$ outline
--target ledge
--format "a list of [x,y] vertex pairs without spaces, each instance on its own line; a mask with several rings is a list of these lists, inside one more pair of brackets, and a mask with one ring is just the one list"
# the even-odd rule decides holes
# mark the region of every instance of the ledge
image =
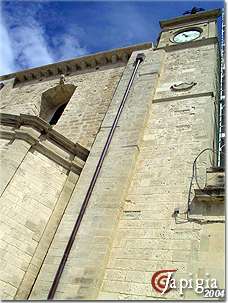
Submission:
[[190,93],[182,94],[183,95],[176,93],[178,92],[173,92],[173,94],[177,94],[169,97],[167,97],[157,98],[153,100],[153,103],[165,102],[169,101],[173,101],[189,99],[194,98],[206,97],[207,96],[214,97],[214,93],[212,92],[208,92],[196,93],[188,94]]
[[15,82],[23,82],[42,78],[46,78],[62,74],[69,74],[84,70],[85,69],[94,68],[97,66],[102,66],[110,64],[114,64],[120,62],[127,63],[133,51],[148,49],[152,47],[152,43],[144,43],[142,44],[133,45],[128,47],[120,48],[105,52],[101,52],[86,56],[76,58],[71,60],[63,61],[57,63],[45,65],[40,67],[34,68],[29,69],[9,74],[0,76],[0,80],[7,80],[15,77]]
[[224,169],[219,167],[212,167],[208,169],[207,168],[206,186],[202,189],[195,189],[195,197],[198,202],[215,203],[224,203],[225,197],[225,189],[224,191],[225,183],[225,176]]
[[[0,131],[0,138],[6,139],[12,141],[16,139],[22,140],[30,144],[33,149],[39,152],[63,167],[79,175],[89,154],[89,151],[77,143],[75,144],[54,130],[52,128],[48,123],[36,116],[24,115],[16,116],[18,115],[5,114],[1,113],[0,116],[0,125],[7,126],[9,127],[9,129],[5,128]],[[73,160],[71,159],[77,157]]]
[[219,187],[214,188],[195,189],[195,198],[198,200],[196,201],[207,203],[224,203],[225,198],[224,189],[223,187]]
[[186,15],[171,19],[167,20],[161,20],[159,23],[161,28],[164,29],[165,29],[182,24],[184,24],[197,21],[198,20],[209,20],[213,19],[216,20],[221,14],[221,9],[214,9],[216,10],[211,10],[203,12],[199,12],[195,14]]
[[76,144],[71,141],[53,129],[51,125],[45,121],[40,118],[36,116],[21,114],[20,116],[11,114],[1,113],[0,116],[0,124],[3,125],[19,128],[21,126],[28,126],[33,128],[39,131],[41,135],[46,135],[46,138],[50,139],[53,142],[61,148],[68,152],[69,152],[81,159],[81,160],[86,161],[87,158],[89,154],[88,150],[77,143]]
[[209,38],[201,39],[197,40],[183,43],[178,43],[168,44],[163,46],[159,46],[155,48],[155,51],[161,49],[163,49],[168,52],[171,52],[187,48],[194,48],[208,45],[215,44],[215,45],[219,43],[218,38],[216,37],[213,37]]

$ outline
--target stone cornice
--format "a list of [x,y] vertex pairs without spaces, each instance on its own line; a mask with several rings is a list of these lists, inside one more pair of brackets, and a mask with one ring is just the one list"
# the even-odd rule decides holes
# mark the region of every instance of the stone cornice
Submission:
[[203,92],[201,93],[197,93],[193,94],[185,93],[187,94],[177,95],[177,94],[173,96],[159,98],[155,98],[153,101],[153,103],[157,103],[171,101],[184,100],[186,99],[197,98],[209,96],[214,97],[214,93],[212,92]]
[[[58,149],[63,151],[63,152],[74,156],[85,162],[89,154],[89,151],[78,143],[74,143],[59,133],[55,130],[46,122],[38,117],[29,115],[25,115],[21,114],[20,116],[9,114],[0,113],[0,124],[4,126],[8,126],[15,129],[10,131],[13,132],[15,137],[22,139],[28,142],[32,145],[37,143],[38,138],[42,137],[42,141],[47,140],[50,144],[48,145],[55,145]],[[32,128],[38,133],[38,137],[33,135]],[[6,136],[4,129],[0,132]],[[7,130],[8,136],[10,132]]]
[[192,41],[191,41],[183,43],[175,44],[171,44],[159,47],[155,47],[157,48],[154,50],[165,49],[167,52],[172,51],[170,52],[174,51],[187,48],[194,48],[207,45],[214,44],[218,44],[219,42],[217,37],[210,37],[212,38],[208,38]]
[[210,20],[216,20],[221,14],[221,10],[219,9],[214,9],[216,10],[211,10],[194,14],[187,15],[171,19],[159,21],[161,29],[167,29],[176,26],[193,22],[197,21]]
[[0,75],[0,80],[7,80],[15,77],[15,82],[22,82],[26,81],[39,79],[43,78],[52,77],[56,75],[73,73],[98,66],[102,66],[110,64],[115,64],[121,62],[126,64],[133,51],[147,49],[152,47],[152,43],[142,43],[144,44],[133,45],[128,47],[120,48],[112,50],[105,52],[101,52],[86,56],[80,57],[70,60],[60,62],[39,67],[25,70],[1,76]]

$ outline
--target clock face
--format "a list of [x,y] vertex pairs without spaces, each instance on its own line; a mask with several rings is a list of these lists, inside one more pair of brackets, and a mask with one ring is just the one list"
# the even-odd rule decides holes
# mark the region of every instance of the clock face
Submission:
[[200,35],[200,31],[196,30],[188,30],[181,32],[175,35],[173,39],[175,41],[173,42],[180,43],[187,42],[197,39]]

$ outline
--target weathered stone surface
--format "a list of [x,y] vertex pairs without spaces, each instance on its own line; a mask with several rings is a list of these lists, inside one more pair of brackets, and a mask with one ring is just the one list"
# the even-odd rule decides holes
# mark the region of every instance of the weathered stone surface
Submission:
[[[65,292],[66,298],[96,298],[102,279],[110,248],[114,230],[116,229],[123,199],[128,187],[134,167],[135,161],[139,152],[138,145],[140,142],[144,124],[151,104],[151,95],[155,90],[158,75],[151,75],[144,93],[144,97],[141,101],[141,108],[139,112],[135,104],[141,95],[141,89],[145,79],[139,78],[135,81],[122,115],[119,121],[119,127],[116,129],[111,146],[103,166],[84,218],[73,248],[67,262],[66,267],[59,287],[66,283],[78,286],[66,291],[62,290],[61,293]],[[131,75],[128,69],[132,70],[132,64],[137,53],[135,53],[128,64],[123,75],[124,81],[118,86],[110,107],[93,146],[78,183],[66,210],[47,257],[51,260],[52,253],[55,253],[52,248],[60,248],[60,241],[67,241],[66,233],[67,221],[72,230],[75,219],[73,220],[70,214],[77,213],[87,190],[90,179],[98,160],[109,131],[106,121],[109,121],[109,116],[117,112],[120,99],[124,95],[125,89]],[[38,298],[40,289],[46,280],[45,273],[49,263],[44,263],[41,272],[34,286],[31,298]],[[80,267],[84,273],[88,272],[88,280],[83,274],[83,278],[79,278],[72,268],[72,263]],[[162,60],[163,55],[163,51],[156,53],[156,60]],[[103,202],[106,201],[106,208]],[[57,270],[57,263],[54,268]],[[59,294],[57,289],[57,298]],[[148,57],[153,55],[148,54]],[[79,263],[75,262],[77,259]]]
[[[0,154],[2,179],[0,183],[0,299],[47,299],[48,294],[82,204],[133,70],[137,53],[145,53],[145,59],[139,67],[98,178],[53,299],[77,300],[106,299],[120,300],[199,299],[192,291],[186,291],[182,297],[174,290],[162,296],[151,287],[151,278],[154,272],[163,269],[177,269],[176,279],[185,278],[191,273],[196,277],[203,278],[206,273],[218,280],[219,288],[224,288],[224,203],[216,207],[207,203],[194,203],[194,189],[198,188],[194,179],[190,195],[191,205],[188,219],[186,213],[193,160],[203,149],[215,147],[215,124],[218,80],[217,61],[217,50],[214,19],[206,23],[205,19],[199,26],[203,27],[201,38],[197,41],[173,46],[170,39],[177,29],[167,24],[156,49],[149,48],[132,50],[130,59],[124,49],[89,58],[83,58],[71,65],[61,63],[49,69],[45,67],[26,73],[28,79],[14,84],[14,79],[5,80],[5,85],[1,91],[1,112],[18,115],[22,114],[40,116],[42,94],[59,85],[60,72],[67,72],[65,83],[74,85],[75,90],[58,122],[47,135],[47,122],[39,121],[40,129],[10,123],[1,127]],[[197,161],[198,185],[204,186],[206,179],[206,171],[215,157],[209,151],[202,154]],[[43,148],[50,149],[66,160],[83,168],[79,177],[70,169],[41,151],[38,147],[38,142]],[[77,142],[90,151],[88,158],[74,157],[72,149],[76,148]],[[197,84],[188,89],[173,91],[170,86],[193,82]],[[36,138],[35,142],[21,140],[26,133]],[[67,150],[61,148],[60,140],[67,145]],[[198,14],[190,20],[206,16]],[[180,213],[174,216],[176,207]],[[209,184],[214,184],[214,180],[209,180]]]

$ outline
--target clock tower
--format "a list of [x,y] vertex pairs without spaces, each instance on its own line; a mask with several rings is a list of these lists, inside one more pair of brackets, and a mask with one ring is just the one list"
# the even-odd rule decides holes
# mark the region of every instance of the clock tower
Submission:
[[204,12],[200,12],[195,14],[191,14],[187,16],[183,16],[168,20],[160,21],[160,25],[162,29],[158,43],[157,48],[169,48],[179,46],[182,48],[191,47],[196,47],[203,44],[213,43],[214,39],[217,39],[217,30],[216,23],[217,19],[220,14],[220,10],[218,9]]
[[[218,149],[219,140],[217,130],[219,110],[219,102],[220,98],[219,91],[219,70],[218,59],[219,47],[217,27],[217,20],[221,13],[220,9],[196,12],[189,11],[189,14],[171,19],[160,21],[161,32],[160,32],[155,49],[155,51],[164,50],[166,54],[159,85],[156,91],[156,98],[159,100],[167,100],[177,98],[192,99],[192,102],[195,102],[198,107],[197,100],[202,97],[208,98],[208,109],[210,104],[213,104],[213,114],[214,132],[211,138],[210,148],[214,150]],[[218,155],[214,154],[214,165],[216,165]]]
[[[218,127],[220,92],[220,60],[216,21],[220,14],[220,10],[203,11],[194,7],[189,14],[160,22],[161,30],[157,44],[146,43],[105,51],[18,72],[0,77],[0,147],[0,299],[9,300],[150,300],[200,300],[213,297],[220,299],[224,298],[225,278],[225,241],[224,172],[217,161],[219,136]],[[167,278],[172,276],[178,289],[168,289]],[[215,288],[204,293],[203,278],[205,288]],[[184,292],[179,291],[180,282]]]

